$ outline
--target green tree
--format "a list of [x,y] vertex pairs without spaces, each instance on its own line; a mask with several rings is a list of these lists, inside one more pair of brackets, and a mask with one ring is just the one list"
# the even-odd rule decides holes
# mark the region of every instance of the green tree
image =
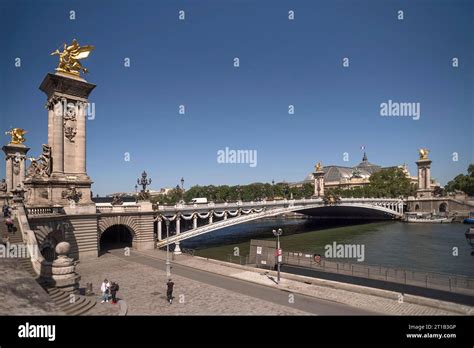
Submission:
[[474,164],[470,164],[467,171],[468,173],[467,175],[461,174],[457,175],[454,179],[448,182],[445,186],[445,191],[449,192],[453,192],[456,190],[462,191],[470,196],[474,196]]
[[370,176],[369,193],[375,197],[386,197],[395,198],[401,196],[408,196],[413,195],[415,191],[415,187],[411,184],[410,180],[400,168],[389,168],[378,171]]

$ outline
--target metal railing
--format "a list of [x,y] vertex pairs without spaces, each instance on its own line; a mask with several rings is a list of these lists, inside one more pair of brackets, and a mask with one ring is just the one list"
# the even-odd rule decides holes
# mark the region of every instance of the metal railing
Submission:
[[228,254],[227,257],[228,262],[233,263],[235,263],[241,265],[247,265],[249,262],[249,255],[240,255]]
[[358,264],[354,263],[330,261],[322,258],[319,263],[314,260],[312,253],[292,252],[286,252],[283,256],[283,263],[290,265],[294,265],[325,272],[352,276],[369,279],[379,280],[403,284],[466,294],[474,296],[474,279],[466,276],[432,272],[426,272],[390,267],[379,265]]

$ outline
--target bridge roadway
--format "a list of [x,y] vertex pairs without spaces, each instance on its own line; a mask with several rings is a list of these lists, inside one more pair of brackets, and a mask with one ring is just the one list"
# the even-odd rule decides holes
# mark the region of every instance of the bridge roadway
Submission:
[[[288,291],[282,290],[237,279],[186,266],[173,262],[172,265],[172,273],[189,279],[221,288],[227,290],[253,297],[258,299],[301,310],[313,315],[377,315],[379,314],[338,303],[294,293],[294,303],[289,303],[289,295]],[[130,256],[125,256],[122,249],[110,250],[111,254],[125,261],[148,266],[158,269],[165,270],[165,260],[157,256],[153,256],[146,255],[132,251]],[[175,285],[179,288],[179,283]]]

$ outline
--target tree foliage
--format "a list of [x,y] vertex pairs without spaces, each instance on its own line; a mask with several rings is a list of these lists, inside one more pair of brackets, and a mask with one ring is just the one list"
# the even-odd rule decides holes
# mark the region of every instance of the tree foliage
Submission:
[[464,192],[470,196],[474,196],[474,164],[470,164],[468,168],[468,175],[461,174],[457,175],[454,179],[448,182],[445,186],[445,191],[449,192],[453,192],[457,190]]

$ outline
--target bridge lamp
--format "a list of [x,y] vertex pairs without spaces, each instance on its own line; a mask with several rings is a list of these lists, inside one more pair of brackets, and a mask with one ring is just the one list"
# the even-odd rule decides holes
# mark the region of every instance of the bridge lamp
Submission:
[[166,243],[167,248],[166,259],[166,273],[167,279],[169,279],[171,275],[171,270],[170,272],[171,266],[170,268],[169,250],[169,228],[170,222],[169,220],[165,220],[166,227],[167,241],[167,245]]
[[280,234],[281,236],[283,232],[281,228],[278,228],[278,230],[273,229],[273,233],[277,238],[277,248],[276,252],[277,260],[277,281],[279,284],[280,280],[280,266],[282,259],[282,252],[280,246],[280,238],[279,240]]

